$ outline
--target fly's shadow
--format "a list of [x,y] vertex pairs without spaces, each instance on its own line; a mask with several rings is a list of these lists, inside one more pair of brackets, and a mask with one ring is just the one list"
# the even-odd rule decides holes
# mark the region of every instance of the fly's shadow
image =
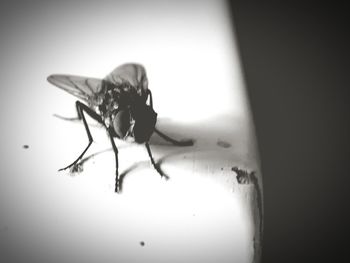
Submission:
[[[84,157],[79,160],[70,170],[71,175],[74,175],[83,171],[83,167],[87,162],[96,157],[104,153],[113,151],[113,148],[107,148]],[[183,146],[180,141],[180,145],[177,145],[177,141],[166,135],[158,131],[154,131],[158,136],[152,136],[149,141],[152,146],[164,146],[168,145]],[[131,173],[136,170],[145,167],[149,167],[150,161],[143,161],[135,163],[119,174],[118,187],[118,192],[122,192],[124,179]],[[167,159],[171,157],[176,155],[181,154],[188,152],[187,150],[181,150],[179,151],[173,152],[162,156],[157,162],[152,161],[153,158],[149,150],[148,153],[151,157],[151,164],[158,172],[162,174],[163,179],[168,180],[171,178],[161,170],[161,164]],[[65,117],[57,114],[53,114],[53,116],[61,120],[72,122],[82,122],[76,117]],[[118,145],[118,148],[121,149],[129,147],[131,145],[126,144],[122,145]],[[89,125],[97,128],[101,128],[101,125],[89,123]],[[184,140],[185,142],[188,140]]]
[[[131,174],[133,171],[144,168],[149,167],[150,163],[149,161],[142,161],[133,164],[119,174],[119,180],[118,191],[121,192],[123,191],[123,187],[124,179]],[[77,166],[76,170],[71,170],[72,175],[82,172],[84,164],[85,164],[92,159],[102,154],[113,151],[113,148],[108,148],[103,150],[102,150],[86,156],[80,160]],[[189,150],[176,150],[178,151],[166,154],[159,158],[155,164],[162,173],[165,180],[169,180],[171,178],[167,174],[162,171],[161,166],[167,159],[177,155],[187,153]],[[173,145],[168,143],[166,144],[161,141],[160,136],[156,138],[152,137],[151,141],[151,145],[158,146]],[[131,146],[126,144],[124,145],[119,145],[119,150]],[[77,121],[73,118],[59,118],[61,119],[71,121]]]

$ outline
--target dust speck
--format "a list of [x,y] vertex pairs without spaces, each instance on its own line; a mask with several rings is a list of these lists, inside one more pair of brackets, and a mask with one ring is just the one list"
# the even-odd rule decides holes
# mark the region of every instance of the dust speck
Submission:
[[142,240],[140,243],[141,246],[144,246],[145,244],[144,240],[143,242]]
[[29,145],[23,145],[23,147],[22,145],[23,149],[28,149],[29,147]]
[[231,147],[231,144],[225,141],[218,139],[217,144],[219,146],[223,148],[227,148]]

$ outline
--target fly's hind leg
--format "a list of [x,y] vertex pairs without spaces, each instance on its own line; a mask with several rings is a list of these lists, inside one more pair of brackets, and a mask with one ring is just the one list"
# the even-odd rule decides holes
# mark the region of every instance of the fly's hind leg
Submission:
[[150,147],[148,142],[145,143],[145,144],[150,160],[153,167],[156,171],[160,174],[161,178],[169,179],[169,177],[163,173],[164,172],[160,169],[159,165],[156,164],[153,158]]
[[82,116],[78,107],[81,107],[77,105],[79,104],[76,103],[76,105],[77,117],[67,117],[56,114],[54,114],[52,115],[60,119],[67,121],[80,121],[82,120]]
[[156,133],[162,138],[167,141],[168,141],[177,146],[192,146],[194,144],[194,140],[190,139],[178,140],[176,140],[168,136],[161,132],[157,129],[155,128],[154,132]]
[[[154,131],[162,138],[167,141],[168,141],[177,146],[191,146],[194,144],[194,140],[190,139],[178,140],[176,140],[168,136],[161,132],[157,129],[156,130],[156,127]],[[147,94],[149,98],[149,105],[153,110],[153,103],[152,94],[150,90],[147,90]]]
[[78,116],[83,120],[84,126],[88,136],[89,142],[87,146],[84,150],[74,162],[67,166],[63,168],[59,169],[59,171],[65,170],[69,168],[72,168],[73,170],[77,168],[76,166],[79,161],[84,155],[92,143],[93,141],[87,122],[85,118],[84,113],[85,112],[94,119],[100,123],[102,123],[102,120],[100,116],[95,112],[87,106],[79,101],[76,101],[76,107],[78,112]]

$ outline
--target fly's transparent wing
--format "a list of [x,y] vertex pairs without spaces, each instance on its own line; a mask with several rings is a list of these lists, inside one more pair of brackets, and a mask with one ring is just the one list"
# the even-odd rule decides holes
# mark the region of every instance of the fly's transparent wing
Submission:
[[132,88],[134,88],[138,95],[143,96],[147,95],[148,85],[148,81],[145,68],[140,64],[130,63],[126,63],[128,64],[123,64],[114,69],[110,74],[105,77],[105,80],[112,83],[117,85],[119,84],[126,83],[130,84]]
[[103,90],[104,89],[103,80],[94,78],[83,77],[79,76],[67,75],[50,75],[47,79],[50,83],[85,101],[90,102],[94,101]]

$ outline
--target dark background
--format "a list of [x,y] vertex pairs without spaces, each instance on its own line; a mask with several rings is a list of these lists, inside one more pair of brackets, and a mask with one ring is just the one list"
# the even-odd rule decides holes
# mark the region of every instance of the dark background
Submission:
[[349,182],[348,162],[350,154],[349,147],[349,110],[348,73],[349,65],[346,54],[349,46],[345,4],[324,5],[318,1],[311,5],[282,2],[278,3],[254,3],[246,1],[231,1],[230,5],[244,71],[257,132],[262,164],[264,189],[265,215],[265,226],[263,246],[263,262],[346,262],[348,246],[349,204],[348,192]]

